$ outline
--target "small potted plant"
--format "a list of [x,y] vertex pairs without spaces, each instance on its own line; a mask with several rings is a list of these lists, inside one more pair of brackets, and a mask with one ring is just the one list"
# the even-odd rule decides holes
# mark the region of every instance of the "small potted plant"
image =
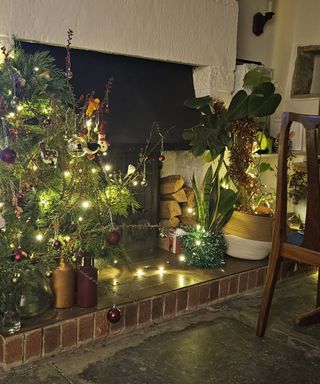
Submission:
[[[241,90],[234,95],[228,108],[223,107],[223,103],[214,101],[208,96],[187,101],[185,105],[192,108],[198,109],[201,114],[199,124],[185,131],[184,136],[190,143],[192,153],[196,156],[202,155],[208,148],[213,162],[225,150],[230,150],[230,165],[226,164],[227,172],[227,177],[232,183],[238,194],[236,209],[229,222],[225,227],[223,231],[227,237],[228,247],[227,253],[232,256],[244,258],[259,259],[267,256],[270,248],[272,221],[268,216],[269,212],[263,212],[263,216],[257,214],[262,208],[261,201],[269,195],[263,189],[260,177],[262,173],[268,170],[270,166],[260,161],[256,162],[253,155],[253,146],[258,136],[258,119],[273,114],[281,101],[281,96],[275,92],[275,88],[271,81],[262,76],[250,76],[246,77],[252,81],[250,85],[251,92]],[[261,228],[261,221],[267,221],[269,226],[267,244],[263,244],[264,240],[252,238],[249,228]],[[263,252],[259,253],[256,248],[249,254],[254,244]],[[234,226],[233,222],[240,215],[241,217]],[[233,247],[232,240],[236,240],[237,246]],[[244,235],[240,236],[239,227]],[[219,108],[213,107],[219,104]],[[260,231],[263,235],[265,230]],[[252,219],[253,223],[247,220]]]

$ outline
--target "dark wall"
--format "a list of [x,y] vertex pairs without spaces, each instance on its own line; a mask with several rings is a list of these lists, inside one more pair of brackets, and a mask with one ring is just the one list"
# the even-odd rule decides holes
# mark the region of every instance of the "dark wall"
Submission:
[[[183,103],[186,99],[194,97],[192,66],[129,57],[75,49],[71,49],[71,55],[73,78],[71,82],[77,96],[88,93],[94,89],[98,96],[103,97],[104,87],[109,77],[114,77],[113,87],[110,99],[110,113],[108,117],[107,134],[113,146],[122,145],[133,145],[144,144],[149,135],[153,122],[157,122],[164,133],[168,128],[175,126],[165,138],[165,149],[188,149],[188,145],[182,138],[183,130],[196,124],[198,120],[197,113],[184,107]],[[32,53],[39,50],[48,50],[56,60],[57,65],[64,69],[66,52],[65,48],[32,43],[22,42],[22,46],[25,51]]]

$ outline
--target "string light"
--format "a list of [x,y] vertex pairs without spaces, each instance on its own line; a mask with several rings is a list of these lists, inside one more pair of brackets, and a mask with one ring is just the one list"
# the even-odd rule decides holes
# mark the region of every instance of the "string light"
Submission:
[[189,208],[187,209],[188,213],[193,213],[193,209],[191,208]]
[[136,181],[133,181],[133,186],[137,186],[138,185],[138,181],[134,180]]
[[201,227],[198,223],[196,227],[197,231],[200,231],[201,229]]
[[84,220],[83,219],[80,215],[78,218],[78,222],[79,220],[80,222]]
[[33,171],[37,171],[38,169],[37,165],[33,165],[32,168]]
[[38,72],[39,71],[39,67],[34,67],[34,72]]
[[91,206],[91,202],[87,200],[83,201],[81,204],[82,208],[87,209]]
[[114,260],[114,264],[117,264],[118,262],[118,260]]
[[107,171],[108,172],[109,171],[113,168],[112,167],[110,164],[105,164],[104,168],[106,172]]
[[18,105],[17,108],[18,111],[22,111],[23,110],[23,106],[22,105]]
[[10,112],[9,115],[9,117],[13,118],[15,115],[15,113],[14,112]]
[[65,236],[65,241],[68,242],[70,241],[71,237],[69,236]]
[[136,274],[139,278],[140,277],[144,275],[144,271],[140,268],[138,270],[137,268]]
[[97,171],[97,169],[96,168],[92,168],[91,171],[94,175]]
[[181,254],[180,256],[179,254],[179,261],[184,262],[186,261],[186,259],[185,255]]
[[165,270],[163,266],[159,266],[158,269],[158,271],[160,275],[164,274]]
[[198,247],[199,246],[201,245],[201,241],[200,240],[196,240],[195,243]]
[[64,171],[64,177],[69,177],[70,176],[70,172],[68,171]]
[[86,122],[86,126],[87,128],[91,128],[92,124],[92,120],[90,119],[89,118]]
[[4,205],[4,203],[2,202],[0,202],[0,207],[1,209]]
[[36,240],[40,242],[41,241],[43,240],[43,235],[40,233],[39,232],[36,236]]

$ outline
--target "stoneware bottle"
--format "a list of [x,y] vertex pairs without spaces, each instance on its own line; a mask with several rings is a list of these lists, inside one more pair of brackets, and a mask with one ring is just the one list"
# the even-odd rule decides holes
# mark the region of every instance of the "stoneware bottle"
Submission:
[[58,266],[54,271],[52,277],[52,284],[54,295],[54,302],[56,308],[69,308],[73,306],[74,301],[75,279],[75,272],[72,266],[61,257],[60,262]]
[[94,266],[93,258],[85,256],[84,259],[83,266],[78,267],[77,276],[77,304],[81,307],[86,308],[93,307],[97,305],[97,270]]

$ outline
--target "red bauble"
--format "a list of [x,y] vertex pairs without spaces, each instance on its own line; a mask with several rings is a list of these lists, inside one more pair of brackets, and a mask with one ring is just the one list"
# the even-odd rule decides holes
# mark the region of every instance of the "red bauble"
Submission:
[[27,253],[24,251],[20,249],[17,249],[12,258],[13,261],[20,261],[24,259],[26,256],[27,258]]
[[13,164],[15,161],[17,154],[16,156],[16,152],[8,147],[6,147],[6,148],[0,151],[0,160],[8,164]]
[[160,155],[159,157],[159,161],[162,162],[165,160],[165,156],[164,155]]
[[121,313],[120,309],[116,306],[114,305],[107,313],[107,318],[110,323],[117,323],[121,318]]
[[120,241],[121,236],[119,232],[117,230],[113,230],[109,232],[108,232],[106,236],[107,243],[111,245],[118,245]]
[[53,249],[57,251],[60,250],[60,249],[62,245],[61,241],[57,239],[55,240],[54,240],[52,245]]

